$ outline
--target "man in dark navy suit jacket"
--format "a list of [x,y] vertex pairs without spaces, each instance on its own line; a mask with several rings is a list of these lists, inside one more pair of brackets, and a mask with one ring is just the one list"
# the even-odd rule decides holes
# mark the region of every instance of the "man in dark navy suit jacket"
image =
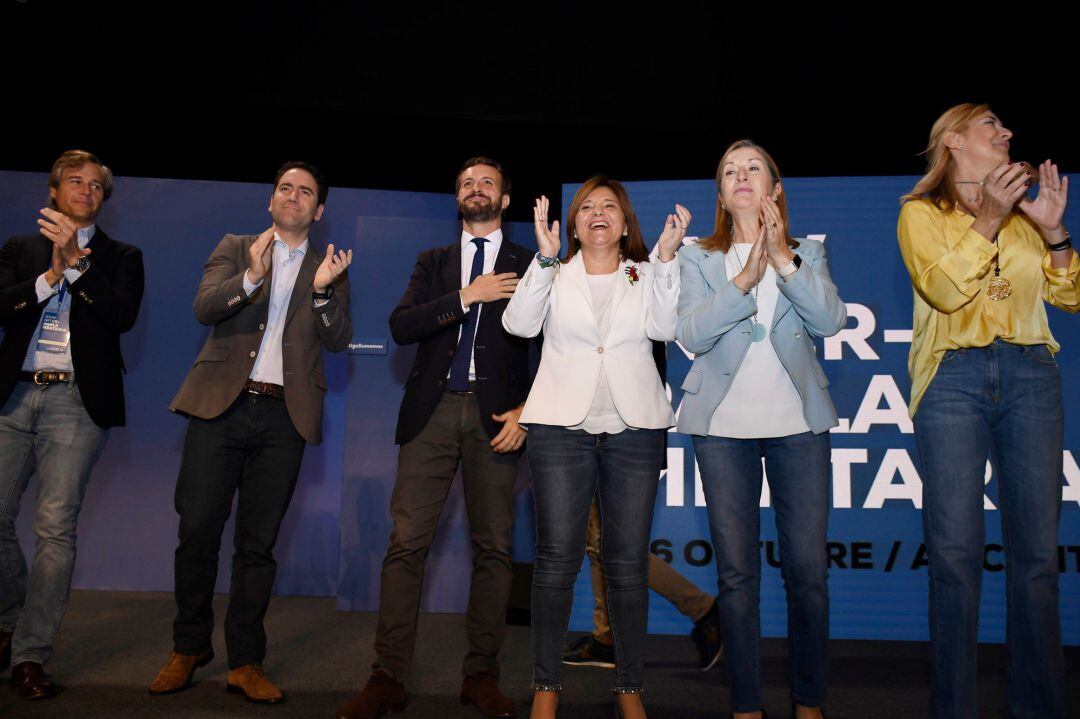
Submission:
[[[112,173],[91,153],[75,150],[64,153],[54,164],[49,179],[50,208],[41,209],[38,234],[11,238],[0,251],[0,323],[5,330],[0,349],[0,671],[12,664],[12,684],[23,699],[52,697],[58,689],[43,675],[68,598],[76,551],[76,522],[90,473],[105,443],[109,428],[125,424],[120,335],[134,326],[145,286],[142,254],[136,247],[112,240],[94,222],[112,187]],[[35,471],[39,482],[35,521],[36,551],[29,573],[14,530],[23,492]]]
[[514,716],[516,706],[498,690],[498,656],[505,634],[505,617],[512,575],[510,555],[514,482],[525,433],[517,421],[530,385],[527,341],[506,334],[501,325],[502,311],[535,253],[502,238],[502,214],[510,202],[510,182],[497,162],[480,156],[465,162],[455,185],[463,230],[458,242],[420,253],[408,287],[390,319],[391,333],[398,344],[420,343],[415,361],[407,380],[395,437],[400,447],[398,471],[390,506],[394,526],[381,574],[380,617],[375,640],[376,657],[367,687],[338,710],[339,717],[362,719],[398,709],[405,701],[404,683],[411,669],[425,562],[451,482],[461,463],[473,554],[473,569],[467,618],[469,649],[464,661],[461,698],[487,716]]

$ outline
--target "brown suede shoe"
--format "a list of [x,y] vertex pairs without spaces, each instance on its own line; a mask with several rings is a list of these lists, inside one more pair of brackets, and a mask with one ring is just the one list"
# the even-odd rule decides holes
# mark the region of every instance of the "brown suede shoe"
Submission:
[[227,692],[243,694],[247,701],[259,704],[275,704],[284,702],[286,698],[282,691],[270,681],[260,663],[253,663],[230,670],[227,680]]
[[61,690],[44,675],[42,664],[35,662],[26,661],[13,666],[11,674],[11,685],[20,698],[32,700],[49,698],[57,695]]
[[148,690],[150,695],[166,695],[185,690],[192,686],[191,680],[195,670],[208,664],[214,657],[213,651],[211,650],[201,655],[189,655],[172,652],[167,663],[154,679]]
[[348,700],[337,712],[338,719],[374,719],[386,713],[394,713],[402,711],[405,706],[405,692],[403,684],[397,682],[382,670],[375,670],[362,691]]
[[11,656],[11,646],[14,630],[10,631],[0,631],[0,672],[4,671],[10,666]]
[[498,687],[497,678],[493,672],[482,672],[477,674],[466,676],[462,685],[460,697],[461,703],[467,705],[472,704],[483,716],[501,718],[512,717],[516,716],[516,706],[514,702],[502,694]]

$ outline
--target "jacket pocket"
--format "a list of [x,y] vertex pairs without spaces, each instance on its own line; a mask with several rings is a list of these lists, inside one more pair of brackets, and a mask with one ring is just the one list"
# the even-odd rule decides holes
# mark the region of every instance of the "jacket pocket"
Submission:
[[680,388],[685,392],[695,394],[699,391],[703,376],[701,372],[693,370],[690,370],[687,374]]
[[210,345],[204,347],[197,357],[194,364],[198,364],[204,362],[221,362],[227,360],[229,353],[229,348],[224,346]]

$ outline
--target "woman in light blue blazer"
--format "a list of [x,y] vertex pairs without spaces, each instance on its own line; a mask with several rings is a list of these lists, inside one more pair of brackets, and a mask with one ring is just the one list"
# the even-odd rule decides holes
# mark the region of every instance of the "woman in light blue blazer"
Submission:
[[793,713],[798,719],[819,718],[824,697],[828,615],[826,535],[830,493],[830,446],[828,430],[838,422],[812,336],[832,336],[844,326],[847,312],[829,275],[821,242],[789,238],[786,202],[776,164],[764,149],[745,139],[731,145],[719,161],[716,229],[712,235],[679,251],[682,278],[676,337],[696,357],[684,383],[677,430],[692,436],[707,505],[718,570],[718,603],[732,688],[732,704],[736,719],[755,719],[764,715],[760,686],[759,547],[762,464],[764,458],[775,513],[788,607],[788,632],[791,648]]

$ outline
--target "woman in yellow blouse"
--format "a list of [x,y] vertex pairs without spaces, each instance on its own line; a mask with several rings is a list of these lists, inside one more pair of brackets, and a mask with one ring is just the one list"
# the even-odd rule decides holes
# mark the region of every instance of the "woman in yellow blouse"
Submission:
[[1054,355],[1060,348],[1048,329],[1045,301],[1073,313],[1080,309],[1080,263],[1062,223],[1069,183],[1048,160],[1038,167],[1038,197],[1026,197],[1035,169],[1009,159],[1010,132],[986,105],[962,104],[948,110],[933,125],[927,150],[929,171],[903,199],[898,228],[899,244],[914,287],[913,338],[909,361],[912,384],[910,408],[922,466],[924,534],[929,555],[931,645],[933,650],[932,715],[935,719],[977,717],[976,652],[984,541],[984,474],[987,458],[993,461],[1007,562],[1007,715],[1064,718],[1064,670],[1058,609],[1057,529],[1060,515],[1063,432],[1061,381]]

